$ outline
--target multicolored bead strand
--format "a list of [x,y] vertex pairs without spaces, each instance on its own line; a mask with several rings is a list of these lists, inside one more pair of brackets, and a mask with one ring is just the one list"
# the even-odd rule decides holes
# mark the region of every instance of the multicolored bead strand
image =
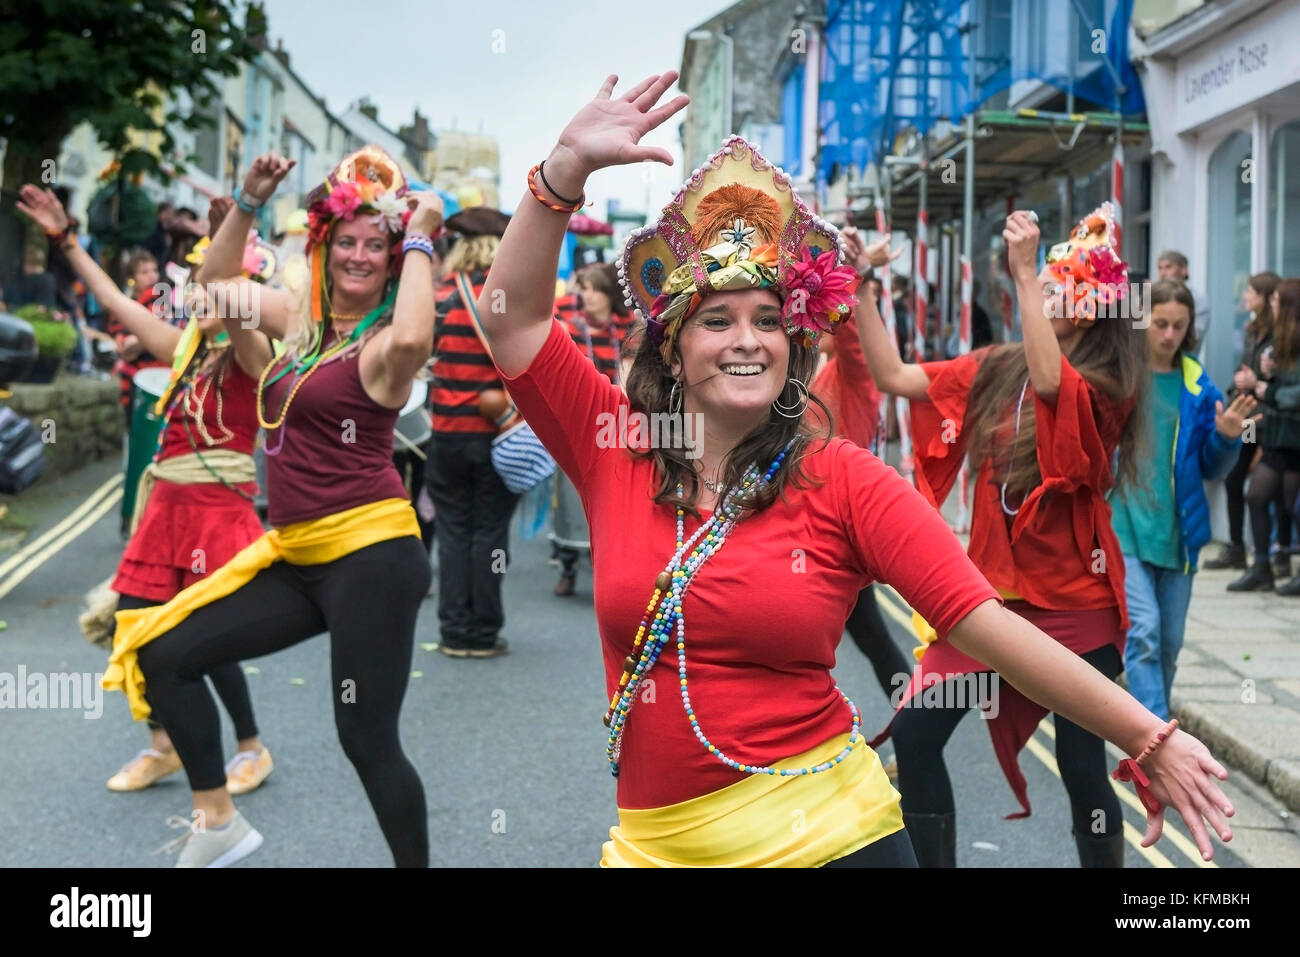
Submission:
[[740,488],[729,490],[713,515],[686,541],[684,533],[684,509],[678,506],[676,516],[676,550],[664,571],[657,576],[654,593],[638,628],[631,656],[625,661],[619,687],[606,714],[605,722],[610,729],[607,750],[611,773],[617,777],[624,727],[641,681],[653,668],[672,633],[677,631],[678,673],[684,710],[693,732],[707,751],[725,764],[743,773],[789,776],[805,775],[829,770],[845,759],[858,739],[861,719],[855,704],[836,687],[836,691],[849,708],[852,720],[849,743],[834,759],[809,768],[778,770],[772,767],[748,765],[735,761],[710,742],[700,726],[689,695],[686,665],[685,625],[682,604],[686,591],[707,560],[721,548],[743,515],[743,509],[735,504],[735,499],[745,494],[757,481],[760,487],[769,484],[787,455],[788,448],[780,453],[760,478],[754,466],[747,473]]

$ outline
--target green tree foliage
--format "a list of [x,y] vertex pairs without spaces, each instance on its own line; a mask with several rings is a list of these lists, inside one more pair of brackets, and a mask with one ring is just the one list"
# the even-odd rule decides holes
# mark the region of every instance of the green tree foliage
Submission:
[[[170,96],[165,114],[161,97],[185,89],[193,100],[204,106],[219,98],[221,77],[237,75],[241,61],[252,60],[266,31],[263,8],[234,0],[135,0],[129,3],[81,0],[0,0],[0,135],[8,139],[8,152],[37,160],[57,157],[59,144],[81,121],[92,123],[105,147],[122,154],[123,172],[160,172],[155,156],[140,150],[127,151],[129,130],[160,133],[164,157],[175,149],[169,127],[197,128],[205,121],[200,115],[180,112]],[[6,176],[5,187],[16,187]]]
[[223,77],[238,75],[241,61],[251,60],[265,41],[266,19],[261,3],[237,0],[0,0],[0,136],[7,140],[3,171],[4,196],[0,201],[0,275],[19,261],[23,230],[12,204],[18,188],[26,181],[48,186],[48,161],[58,158],[61,143],[79,123],[90,122],[105,147],[120,155],[122,174],[146,172],[167,178],[156,154],[130,147],[129,131],[160,134],[161,156],[170,158],[176,147],[171,131],[178,127],[194,130],[208,122],[198,110],[181,112],[175,94],[183,89],[201,107],[220,99]]

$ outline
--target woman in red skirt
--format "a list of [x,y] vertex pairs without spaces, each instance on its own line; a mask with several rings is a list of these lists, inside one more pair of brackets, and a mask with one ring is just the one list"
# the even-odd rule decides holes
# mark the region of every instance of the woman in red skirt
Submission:
[[[1033,213],[1014,212],[1004,233],[1021,311],[1024,339],[942,362],[905,364],[873,314],[859,326],[874,378],[885,391],[910,398],[918,490],[937,507],[946,499],[966,455],[977,470],[968,555],[1012,609],[1113,680],[1122,670],[1126,615],[1123,560],[1104,497],[1115,483],[1110,463],[1118,446],[1126,463],[1137,462],[1134,411],[1145,383],[1145,339],[1115,307],[1127,286],[1127,269],[1112,246],[1113,219],[1108,203],[1082,222],[1067,241],[1052,248],[1042,276],[1036,268],[1039,233]],[[905,820],[922,866],[955,866],[955,803],[941,752],[957,723],[979,700],[1003,771],[1026,817],[1030,809],[1016,757],[1047,710],[999,680],[994,670],[941,641],[929,646],[889,730],[895,742]],[[1058,714],[1055,725],[1058,765],[1071,802],[1074,835],[1082,866],[1122,866],[1124,837],[1120,804],[1107,776],[1104,740]]]
[[[59,240],[65,256],[93,294],[120,320],[147,352],[157,356],[178,356],[170,385],[160,404],[167,410],[156,456],[144,475],[136,501],[132,533],[111,586],[120,609],[139,608],[166,603],[178,592],[222,565],[263,532],[252,504],[256,486],[252,455],[258,425],[254,401],[257,377],[271,357],[270,341],[259,335],[232,350],[220,319],[200,317],[183,331],[124,293],[68,233],[66,213],[53,193],[27,184],[18,207]],[[208,673],[235,726],[239,752],[227,767],[229,789],[242,794],[259,786],[272,769],[272,757],[260,741],[245,677],[238,662],[217,667]],[[138,791],[181,769],[182,764],[163,725],[149,720],[151,743],[107,781],[112,791]]]

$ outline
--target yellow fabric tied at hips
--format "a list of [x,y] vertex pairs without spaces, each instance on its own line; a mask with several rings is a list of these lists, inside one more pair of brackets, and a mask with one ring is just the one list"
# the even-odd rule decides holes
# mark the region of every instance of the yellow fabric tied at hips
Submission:
[[[922,617],[920,613],[913,610],[913,627],[916,633],[919,644],[913,651],[914,656],[919,662],[930,644],[938,640],[938,635],[934,628]],[[1006,589],[998,588],[999,596],[1005,601],[1021,600],[1021,596]]]
[[[755,774],[720,790],[670,806],[647,809],[619,809],[619,825],[610,829],[610,841],[603,845],[601,867],[816,867],[852,853],[903,828],[899,794],[889,781],[876,754],[860,733],[848,757],[824,773],[790,776]],[[812,749],[771,765],[778,770],[808,767],[833,760],[849,743],[847,732]]]
[[418,522],[409,500],[393,497],[313,520],[270,530],[240,551],[224,566],[179,592],[166,604],[146,608],[117,611],[113,650],[101,684],[105,690],[121,690],[127,695],[133,717],[138,721],[147,717],[151,711],[145,699],[145,678],[138,664],[138,651],[147,643],[178,626],[193,612],[236,591],[278,560],[297,565],[311,565],[329,563],[370,545],[407,536],[420,537]]

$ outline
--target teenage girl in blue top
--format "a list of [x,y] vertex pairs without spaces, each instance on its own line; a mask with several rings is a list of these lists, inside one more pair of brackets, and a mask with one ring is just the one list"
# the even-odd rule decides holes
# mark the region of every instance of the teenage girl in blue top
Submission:
[[1130,628],[1127,634],[1125,662],[1129,692],[1159,717],[1169,719],[1169,695],[1184,630],[1199,549],[1211,538],[1208,502],[1202,481],[1223,478],[1237,457],[1246,420],[1256,405],[1252,396],[1240,395],[1225,410],[1223,396],[1191,353],[1196,348],[1194,298],[1185,285],[1177,280],[1161,280],[1152,285],[1148,315],[1148,343],[1152,385],[1146,410],[1150,453],[1141,466],[1141,483],[1123,485],[1112,498],[1113,524],[1124,555]]

